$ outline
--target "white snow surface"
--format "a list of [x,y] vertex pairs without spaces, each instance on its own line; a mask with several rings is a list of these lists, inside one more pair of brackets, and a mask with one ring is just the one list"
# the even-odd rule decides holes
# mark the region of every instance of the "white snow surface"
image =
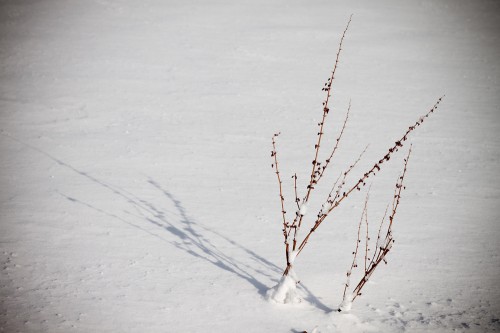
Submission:
[[[323,1],[267,1],[185,0],[181,1],[67,0],[0,1],[0,332],[285,332],[491,332],[500,331],[500,209],[500,108],[500,7],[498,1]],[[270,166],[271,134],[281,131],[277,146],[288,213],[295,214],[292,175],[297,171],[300,194],[307,185],[324,94],[321,90],[332,69],[339,40],[350,14],[354,14],[344,45],[333,88],[334,94],[325,130],[321,160],[328,156],[327,148],[333,146],[350,99],[353,107],[339,150],[310,200],[301,235],[305,235],[337,176],[370,144],[348,183],[364,172],[443,94],[447,94],[437,112],[411,135],[413,149],[400,205],[393,228],[395,243],[387,257],[388,263],[377,268],[348,313],[337,312],[355,244],[365,191],[353,193],[316,231],[294,262],[302,301],[291,305],[267,301],[266,293],[279,282],[286,262],[276,176]],[[371,239],[375,242],[379,222],[392,195],[408,144],[373,178],[368,211]],[[359,265],[350,280],[354,286],[363,271],[364,247],[360,246]]]

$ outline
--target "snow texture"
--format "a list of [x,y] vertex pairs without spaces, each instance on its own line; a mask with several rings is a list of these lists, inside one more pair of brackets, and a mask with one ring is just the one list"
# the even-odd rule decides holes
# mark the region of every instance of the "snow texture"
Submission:
[[353,295],[351,294],[346,294],[346,296],[345,298],[342,302],[339,307],[340,312],[347,312],[351,310],[353,301]]
[[277,285],[269,290],[267,294],[269,299],[277,303],[287,304],[288,303],[300,303],[301,299],[297,291],[297,285],[299,281],[293,269],[290,269],[287,275],[282,277]]
[[[498,205],[500,198],[500,4],[492,0],[352,1],[106,0],[56,0],[34,1],[3,0],[0,9],[0,332],[303,332],[324,332],[498,332],[500,328],[500,212]],[[310,174],[324,97],[322,88],[330,74],[341,35],[351,13],[354,17],[344,42],[318,161],[326,161],[338,135],[350,99],[353,107],[338,150],[310,200],[301,235],[306,235],[336,179],[369,143],[369,149],[347,179],[346,187],[361,176],[419,116],[427,112],[440,96],[447,94],[437,112],[411,135],[413,150],[394,227],[395,243],[387,257],[388,264],[377,268],[348,313],[336,311],[345,285],[345,272],[350,266],[365,193],[355,191],[317,229],[293,264],[301,283],[291,277],[280,280],[286,264],[278,186],[269,155],[272,134],[281,131],[277,146],[288,218],[292,221],[296,211],[293,176],[295,172],[301,200]],[[386,205],[392,201],[393,190],[408,144],[373,179],[369,205],[370,237],[374,240]],[[363,270],[361,260],[350,280],[355,284]],[[278,302],[267,301],[268,290]]]

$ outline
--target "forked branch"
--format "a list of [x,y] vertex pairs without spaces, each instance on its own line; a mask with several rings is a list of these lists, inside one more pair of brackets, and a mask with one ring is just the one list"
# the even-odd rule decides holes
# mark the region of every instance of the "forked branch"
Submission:
[[[373,273],[382,261],[387,263],[385,258],[386,256],[392,248],[393,243],[395,242],[392,231],[392,227],[397,210],[401,197],[401,192],[405,187],[403,184],[407,169],[407,167],[411,152],[411,146],[407,156],[404,160],[404,167],[401,176],[399,176],[395,186],[395,192],[392,204],[392,210],[389,219],[389,223],[384,240],[380,243],[380,230],[382,229],[382,225],[385,219],[385,213],[383,219],[382,219],[377,238],[377,243],[373,257],[366,267],[367,257],[365,254],[365,268],[361,279],[353,290],[351,301],[354,301],[357,297],[361,295],[361,291],[366,284]],[[365,216],[367,227],[368,229],[368,222],[366,208],[367,201],[365,201],[365,209],[362,214]],[[349,287],[346,285],[343,297],[344,302],[346,299],[346,289]],[[357,254],[358,244],[356,244],[356,250],[353,254],[355,259]],[[348,277],[350,277],[353,267],[352,265],[348,272]],[[365,246],[368,247],[369,239],[367,235]],[[358,243],[360,242],[359,230],[359,226],[358,233]]]
[[404,143],[408,138],[409,134],[424,122],[424,120],[437,110],[439,104],[444,96],[439,98],[432,108],[424,115],[419,118],[414,124],[408,127],[408,129],[400,139],[395,142],[393,146],[388,149],[387,153],[366,172],[359,178],[359,180],[340,196],[331,206],[328,211],[315,221],[315,223],[298,248],[299,254],[307,243],[309,238],[311,235],[334,209],[338,207],[354,190],[359,190],[366,185],[367,179],[371,176],[375,176],[377,172],[381,170],[382,164],[389,161],[393,154],[403,147]]
[[[318,124],[319,130],[317,134],[317,141],[314,147],[315,149],[314,158],[312,162],[312,168],[309,183],[307,186],[306,194],[302,200],[303,205],[307,205],[311,194],[325,170],[327,164],[329,164],[337,148],[343,133],[350,109],[351,105],[349,104],[347,115],[341,133],[337,139],[335,147],[327,161],[323,167],[322,171],[319,171],[321,167],[321,162],[318,161],[321,144],[324,132],[325,121],[330,110],[329,104],[332,96],[332,86],[338,66],[343,43],[344,39],[352,19],[352,15],[351,15],[340,40],[333,69],[331,74],[321,91],[326,91],[326,96],[324,102],[322,103],[323,109],[323,113],[321,121]],[[302,226],[303,215],[296,217],[293,223],[298,228]]]

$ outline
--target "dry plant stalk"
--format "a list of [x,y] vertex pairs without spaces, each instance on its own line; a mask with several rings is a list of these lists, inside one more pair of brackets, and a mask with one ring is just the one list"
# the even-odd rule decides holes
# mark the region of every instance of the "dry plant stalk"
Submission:
[[368,190],[365,200],[364,206],[360,220],[358,226],[357,238],[355,251],[353,253],[352,251],[353,259],[351,265],[346,275],[347,275],[347,281],[346,281],[344,290],[343,295],[343,301],[347,300],[346,299],[347,294],[347,289],[348,289],[350,285],[350,281],[353,269],[358,267],[357,262],[357,256],[359,248],[359,246],[361,242],[361,230],[362,222],[366,219],[367,221],[367,212],[369,197],[369,192]]
[[[395,241],[393,237],[392,228],[396,213],[400,202],[402,190],[406,188],[403,184],[407,169],[408,162],[411,154],[411,145],[407,155],[404,161],[404,166],[402,174],[398,178],[396,182],[393,199],[391,213],[389,217],[389,224],[387,227],[385,237],[381,240],[381,232],[388,210],[388,206],[380,223],[376,243],[375,250],[371,258],[368,256],[370,239],[369,234],[368,210],[369,192],[367,194],[365,200],[364,207],[358,227],[358,231],[355,251],[353,253],[353,261],[347,273],[347,281],[345,285],[341,307],[337,311],[341,311],[343,305],[349,307],[352,302],[359,296],[361,296],[361,291],[375,270],[381,262],[387,263],[385,258]],[[364,267],[363,276],[350,294],[346,293],[349,287],[353,269],[358,267],[357,262],[358,251],[361,240],[361,225],[364,220],[366,227],[365,248]]]
[[325,128],[325,123],[330,111],[330,104],[333,99],[332,86],[338,66],[344,40],[352,19],[352,14],[341,37],[333,69],[330,76],[322,89],[327,94],[322,104],[322,118],[318,125],[317,139],[314,148],[314,157],[308,183],[303,197],[299,198],[297,187],[297,174],[293,175],[296,211],[293,220],[288,219],[283,191],[283,185],[279,168],[276,140],[280,133],[274,134],[272,138],[272,147],[271,156],[273,160],[272,167],[275,171],[278,180],[281,209],[286,265],[282,276],[287,276],[291,270],[297,257],[308,243],[312,235],[328,216],[347,198],[356,190],[361,190],[366,184],[367,180],[381,170],[382,165],[389,161],[393,154],[401,148],[407,140],[410,133],[422,124],[438,107],[443,97],[439,98],[432,108],[405,131],[405,132],[369,170],[360,175],[354,183],[346,187],[347,178],[360,160],[366,148],[348,168],[342,172],[332,187],[320,210],[316,215],[311,227],[302,238],[300,234],[307,208],[315,189],[323,178],[337,151],[345,130],[351,109],[351,102],[350,102],[339,134],[336,139],[335,144],[323,162],[319,160]]

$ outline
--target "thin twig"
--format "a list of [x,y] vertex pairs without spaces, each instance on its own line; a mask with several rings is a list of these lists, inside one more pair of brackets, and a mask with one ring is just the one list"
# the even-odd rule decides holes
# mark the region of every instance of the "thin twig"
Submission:
[[[369,236],[369,230],[368,215],[368,211],[366,208],[365,216],[366,232],[365,245],[365,249],[364,268],[365,273],[367,270],[368,253],[369,249],[368,247],[370,239]],[[367,205],[369,198],[369,194],[370,190],[369,188],[367,195],[365,206]]]
[[367,193],[363,210],[358,225],[358,230],[357,234],[356,247],[354,252],[352,252],[353,256],[353,260],[349,269],[346,275],[347,275],[347,282],[346,282],[343,294],[343,301],[345,300],[346,296],[347,289],[349,288],[351,275],[352,275],[352,270],[357,267],[357,265],[356,261],[360,242],[361,242],[361,227],[363,220],[365,217],[367,213],[367,208],[369,197],[369,193]]
[[317,184],[321,178],[322,178],[324,173],[332,159],[339,146],[339,144],[341,140],[348,120],[351,107],[351,101],[350,99],[348,108],[343,124],[339,135],[336,139],[336,143],[329,157],[325,160],[325,164],[321,167],[321,171],[317,170],[318,174],[316,181]]
[[[362,151],[358,157],[349,167],[343,174],[342,182],[338,186],[335,195],[332,200],[331,195],[338,181],[336,181],[330,192],[327,201],[323,204],[329,207],[326,211],[326,213],[323,207],[320,215],[319,213],[313,227],[303,240],[300,246],[299,245],[297,256],[301,252],[308,240],[312,233],[327,216],[331,212],[331,208],[334,203],[340,196],[342,189],[345,184],[346,179],[349,174],[355,167],[357,165],[368,148],[368,144],[363,151]],[[295,251],[295,247],[293,250]]]
[[363,276],[356,287],[354,288],[352,302],[357,297],[361,295],[361,291],[362,289],[369,279],[378,265],[383,261],[386,263],[385,257],[391,249],[394,242],[392,235],[392,226],[399,204],[401,196],[401,192],[405,187],[403,184],[404,178],[406,174],[408,162],[410,157],[411,151],[411,145],[407,155],[407,156],[404,160],[404,167],[402,175],[398,177],[395,187],[395,191],[396,193],[393,198],[393,206],[391,214],[389,217],[389,224],[387,230],[386,236],[384,240],[384,244],[377,250],[377,254],[375,260],[373,260],[365,271]]
[[297,174],[295,173],[293,177],[292,175],[292,179],[294,179],[294,186],[295,200],[297,207],[298,210],[300,210],[300,204],[299,206],[300,199],[298,198],[297,185]]
[[279,171],[278,160],[277,155],[276,142],[275,138],[279,136],[280,133],[275,133],[272,138],[272,143],[273,149],[270,156],[274,158],[274,162],[271,166],[275,169],[275,174],[276,172],[279,188],[279,193],[281,206],[282,210],[283,230],[287,266],[290,264],[289,257],[289,249],[288,234],[287,229],[290,227],[286,221],[286,213],[284,203],[284,199],[282,187],[282,183]]
[[385,219],[386,218],[389,206],[390,205],[387,205],[383,216],[380,223],[378,232],[377,237],[375,249],[374,253],[372,257],[371,262],[374,262],[380,248],[382,247],[380,241],[380,236]]
[[291,231],[293,228],[294,232],[292,246],[292,250],[295,251],[297,242],[297,237],[298,229],[295,223],[297,218],[300,214],[300,210],[301,208],[299,204],[300,200],[298,197],[297,186],[297,174],[293,174],[295,175],[291,178],[294,178],[294,184],[295,200],[297,207],[296,217],[294,220],[294,222],[290,228],[289,233],[289,235]]
[[410,126],[403,136],[398,140],[378,162],[374,164],[372,168],[361,177],[348,191],[344,192],[340,198],[332,204],[328,212],[319,219],[316,222],[299,246],[298,248],[299,254],[307,243],[311,235],[319,226],[323,222],[330,212],[339,206],[341,202],[347,198],[354,190],[361,190],[361,186],[362,187],[366,185],[366,181],[370,176],[375,175],[377,171],[381,170],[381,165],[386,162],[389,161],[393,153],[398,151],[400,147],[403,147],[403,143],[407,140],[408,136],[414,129],[422,124],[425,118],[426,118],[437,109],[438,106],[444,96],[440,97],[433,107],[423,116],[422,116],[416,121],[414,125]]
[[[314,158],[312,162],[312,169],[310,177],[309,185],[307,187],[307,192],[303,200],[304,204],[308,202],[312,191],[314,189],[314,185],[318,182],[315,179],[316,172],[319,167],[321,163],[318,160],[319,152],[321,145],[322,138],[324,133],[323,131],[326,118],[330,110],[329,108],[329,104],[331,96],[331,90],[332,84],[335,78],[335,74],[338,67],[341,52],[344,39],[352,19],[352,15],[351,15],[342,36],[340,40],[339,46],[336,57],[335,63],[330,77],[325,84],[325,86],[322,90],[326,92],[326,97],[323,103],[323,114],[321,122],[319,124],[319,129],[317,142],[315,145],[315,151]],[[298,217],[298,227],[300,228],[302,221],[302,217]]]

